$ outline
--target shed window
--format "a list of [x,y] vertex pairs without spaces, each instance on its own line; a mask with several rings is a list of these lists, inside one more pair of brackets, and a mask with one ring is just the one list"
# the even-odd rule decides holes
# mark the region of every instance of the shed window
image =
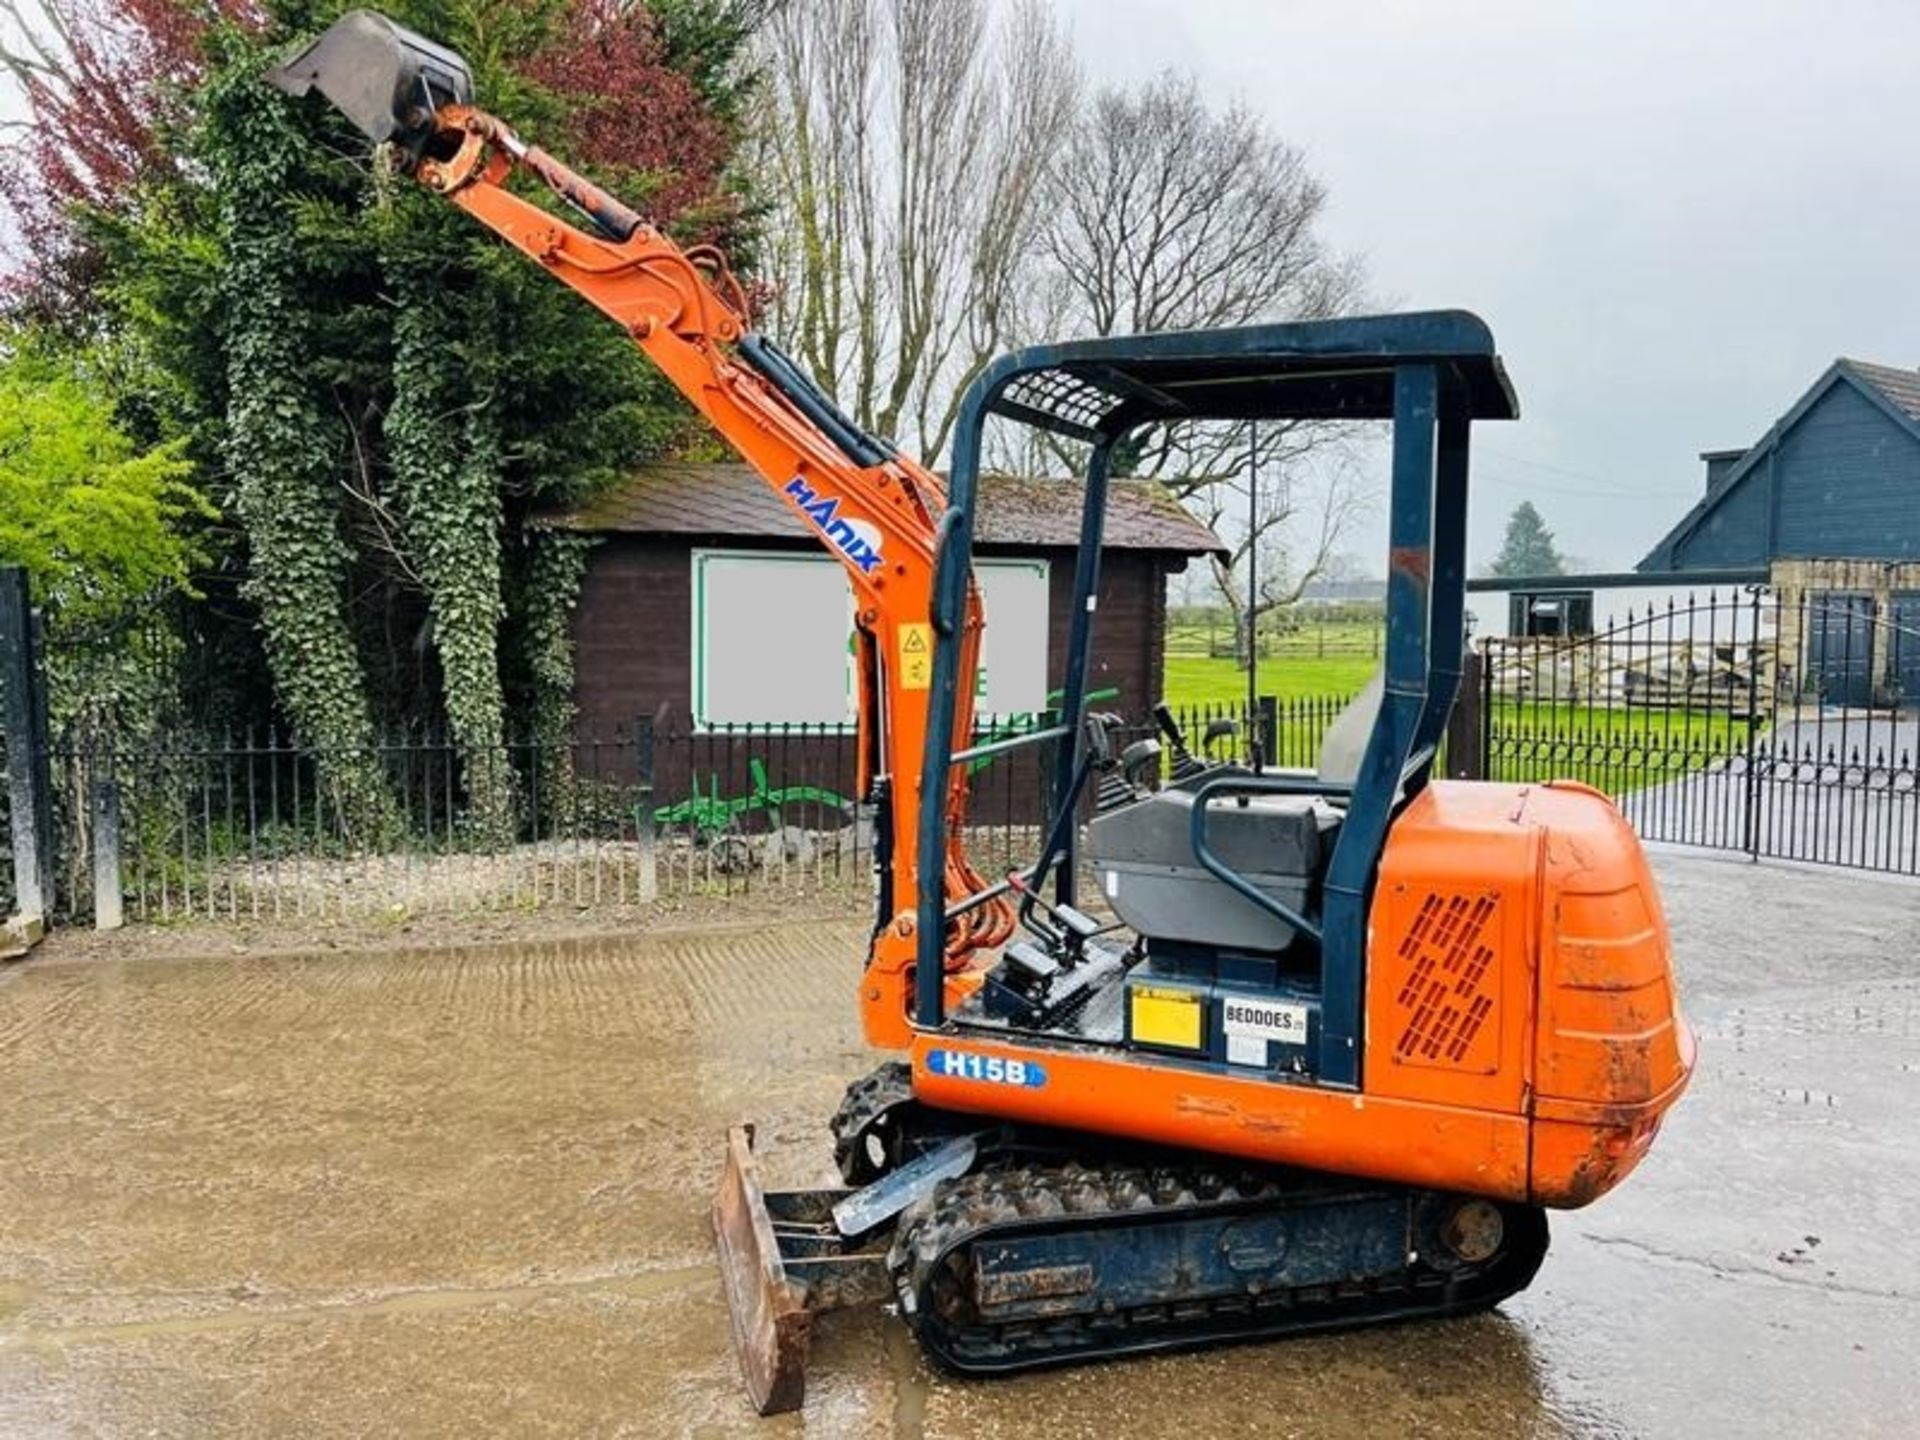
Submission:
[[[827,556],[802,553],[695,550],[692,554],[692,713],[700,729],[729,724],[847,724],[855,720],[851,592],[840,564]],[[1045,703],[1049,614],[1049,563],[1044,560],[981,559],[974,561],[990,623],[983,640],[978,707],[984,715],[1039,711]]]
[[1593,634],[1593,592],[1589,590],[1515,592],[1510,596],[1509,635],[1541,637],[1583,636]]

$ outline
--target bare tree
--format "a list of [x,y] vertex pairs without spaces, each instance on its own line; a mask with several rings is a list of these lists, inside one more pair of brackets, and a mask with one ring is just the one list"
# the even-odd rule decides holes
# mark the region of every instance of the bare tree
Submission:
[[[1231,614],[1242,664],[1251,654],[1256,629],[1261,617],[1297,604],[1311,583],[1342,564],[1341,540],[1371,508],[1351,450],[1337,439],[1317,444],[1310,463],[1285,465],[1269,472],[1264,461],[1256,477],[1253,514],[1248,515],[1247,469],[1186,492],[1183,503],[1224,540],[1228,553],[1211,557],[1213,583]],[[1243,444],[1249,444],[1245,426],[1239,426]]]
[[757,166],[770,205],[768,271],[775,287],[774,318],[805,364],[870,428],[908,440],[930,461],[945,448],[964,385],[1007,342],[1024,276],[1034,261],[1039,199],[1050,159],[1064,137],[1076,107],[1077,75],[1070,47],[1042,0],[791,0],[764,27]]
[[[1361,266],[1330,251],[1317,232],[1327,195],[1300,151],[1278,139],[1244,106],[1211,109],[1191,78],[1166,76],[1139,90],[1107,87],[1082,104],[1071,47],[1040,0],[789,0],[764,27],[757,166],[770,205],[768,271],[774,287],[774,321],[802,360],[867,427],[901,437],[931,461],[945,451],[966,381],[1009,345],[1073,334],[1104,335],[1337,315],[1355,308],[1363,287]],[[1215,580],[1240,625],[1293,601],[1322,568],[1362,504],[1338,427],[1271,422],[1250,433],[1244,425],[1178,425],[1150,431],[1124,459],[1127,471],[1158,478],[1235,548],[1214,566]],[[1047,471],[1080,458],[1048,437],[993,438],[990,458],[1001,468]],[[1250,448],[1261,483],[1259,510],[1249,526],[1244,498]],[[1257,551],[1261,575],[1236,580]]]
[[1079,299],[1084,321],[1096,335],[1179,329],[1271,319],[1337,314],[1350,306],[1360,286],[1358,265],[1330,254],[1315,232],[1327,195],[1301,151],[1272,135],[1258,117],[1240,103],[1214,113],[1189,75],[1167,73],[1137,92],[1109,86],[1097,92],[1078,118],[1049,175],[1049,218],[1043,243]]
[[[1327,194],[1301,151],[1278,138],[1244,105],[1212,110],[1192,77],[1169,73],[1141,90],[1102,88],[1083,109],[1049,171],[1041,239],[1052,285],[1040,292],[1054,330],[1098,335],[1239,325],[1265,320],[1323,318],[1351,312],[1362,302],[1365,275],[1358,260],[1332,253],[1317,233]],[[1133,472],[1160,478],[1197,516],[1228,538],[1233,554],[1214,561],[1215,580],[1245,636],[1264,612],[1291,604],[1322,570],[1365,503],[1341,448],[1348,432],[1334,425],[1276,421],[1259,424],[1181,424],[1150,431],[1127,461]],[[1260,481],[1256,514],[1247,516],[1246,485],[1250,471]],[[1245,575],[1249,551],[1260,554],[1260,576]]]

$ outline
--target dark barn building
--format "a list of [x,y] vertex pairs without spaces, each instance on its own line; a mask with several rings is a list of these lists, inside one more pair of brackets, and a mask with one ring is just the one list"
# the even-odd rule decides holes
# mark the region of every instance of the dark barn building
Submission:
[[1705,483],[1701,498],[1637,566],[1643,574],[1768,567],[1779,561],[1868,561],[1889,564],[1920,564],[1920,372],[1841,358],[1754,444],[1746,449],[1705,452]]
[[1752,447],[1705,453],[1705,493],[1636,568],[1644,574],[1682,579],[1701,570],[1750,569],[1761,572],[1782,597],[1780,652],[1796,661],[1824,700],[1855,705],[1889,699],[1910,705],[1920,698],[1920,371],[1840,358]]
[[[742,464],[666,463],[648,468],[592,503],[546,523],[595,537],[573,622],[579,731],[587,736],[629,733],[643,716],[663,735],[691,736],[691,769],[701,772],[702,739],[742,726],[804,727],[810,737],[851,722],[850,597],[840,566],[758,475]],[[975,556],[987,607],[982,714],[1019,715],[1043,709],[1064,668],[1082,489],[1077,483],[983,476]],[[1122,479],[1113,483],[1106,527],[1091,686],[1117,692],[1108,705],[1141,716],[1162,696],[1166,577],[1221,543],[1154,482]],[[839,742],[807,740],[773,780],[842,772]],[[661,755],[663,795],[687,783],[670,745]],[[721,789],[746,782],[720,778]]]
[[1840,358],[1749,447],[1705,452],[1703,485],[1692,505],[1629,574],[1476,579],[1469,583],[1484,630],[1515,636],[1580,636],[1599,630],[1621,635],[1623,618],[1677,608],[1684,612],[1717,593],[1725,613],[1712,623],[1729,626],[1744,586],[1769,586],[1777,601],[1764,611],[1786,682],[1799,693],[1840,705],[1920,702],[1920,371]]

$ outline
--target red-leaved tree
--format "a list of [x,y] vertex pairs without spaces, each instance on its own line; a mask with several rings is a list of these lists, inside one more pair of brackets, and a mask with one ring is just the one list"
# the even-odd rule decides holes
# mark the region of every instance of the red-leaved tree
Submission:
[[27,113],[0,159],[0,198],[12,214],[6,241],[6,299],[50,313],[84,313],[97,267],[79,239],[74,217],[83,207],[118,214],[134,203],[143,185],[172,169],[162,136],[184,93],[201,76],[201,41],[208,25],[220,18],[257,26],[263,17],[251,0],[0,0],[6,33],[0,40],[0,58],[26,104]]
[[[204,70],[202,42],[209,25],[224,19],[252,29],[268,30],[270,17],[262,0],[0,0],[0,60],[27,105],[0,160],[0,199],[12,217],[4,237],[1,299],[46,315],[85,316],[99,268],[75,219],[84,209],[123,214],[150,181],[170,177],[175,163],[165,137]],[[551,42],[524,62],[521,73],[562,99],[568,134],[543,139],[584,167],[615,171],[643,192],[633,198],[653,217],[691,230],[699,239],[723,239],[739,212],[721,181],[732,137],[689,77],[671,66],[654,14],[636,0],[573,0],[556,18]]]
[[628,198],[657,221],[681,222],[703,239],[721,239],[737,212],[723,193],[722,172],[732,151],[732,136],[690,78],[670,65],[656,18],[645,5],[628,0],[574,0],[555,27],[555,40],[527,62],[522,73],[568,102],[567,160],[588,169],[615,170],[644,190]]

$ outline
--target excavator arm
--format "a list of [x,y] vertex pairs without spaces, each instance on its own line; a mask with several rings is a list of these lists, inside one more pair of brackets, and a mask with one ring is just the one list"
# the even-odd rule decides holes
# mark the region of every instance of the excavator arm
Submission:
[[[627,206],[470,103],[471,80],[460,57],[368,11],[352,11],[268,79],[295,96],[317,88],[375,142],[389,142],[398,166],[508,242],[618,325],[842,564],[853,591],[857,644],[859,786],[878,808],[876,856],[880,872],[875,933],[861,989],[863,1023],[870,1043],[899,1049],[907,1043],[917,897],[921,884],[940,884],[951,908],[989,888],[963,853],[966,767],[956,765],[946,778],[949,834],[944,876],[918,875],[914,837],[926,778],[921,774],[930,696],[931,605],[945,490],[932,472],[859,428],[769,340],[753,332],[745,294],[714,247],[684,248]],[[952,987],[966,989],[970,956],[1005,942],[1014,926],[1011,906],[998,899],[972,904],[949,921],[944,953]],[[963,618],[963,677],[976,673],[983,616],[977,589],[971,589]],[[516,174],[535,181],[586,221],[579,225],[509,188]],[[973,686],[963,680],[955,696],[954,750],[967,748],[973,725]]]

